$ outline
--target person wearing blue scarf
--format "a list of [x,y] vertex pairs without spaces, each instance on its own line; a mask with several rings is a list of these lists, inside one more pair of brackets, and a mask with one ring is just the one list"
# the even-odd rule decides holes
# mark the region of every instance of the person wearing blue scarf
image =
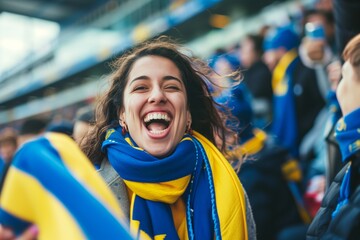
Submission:
[[264,39],[264,61],[272,72],[273,107],[273,111],[271,127],[271,132],[277,139],[278,143],[289,150],[293,157],[299,158],[299,145],[308,131],[311,129],[318,114],[323,107],[325,103],[319,91],[319,87],[316,80],[315,70],[305,67],[298,55],[298,48],[300,41],[299,37],[292,27],[286,25],[275,29],[271,29]]
[[[80,146],[94,164],[100,164],[99,173],[103,176],[117,197],[120,205],[129,220],[130,230],[137,239],[255,239],[255,226],[251,219],[250,206],[246,199],[244,190],[233,168],[225,158],[222,151],[226,149],[225,134],[227,130],[224,124],[226,117],[217,110],[208,88],[210,69],[204,62],[187,55],[185,49],[165,37],[161,37],[142,44],[126,53],[115,62],[115,70],[110,77],[110,89],[99,99],[96,115],[96,124]],[[215,145],[215,135],[223,142],[218,149]]]
[[338,174],[326,192],[322,205],[309,228],[307,239],[358,239],[360,235],[360,214],[359,210],[360,198],[360,101],[360,34],[358,34],[348,43],[343,53],[345,62],[342,69],[342,79],[337,89],[336,93],[343,116],[336,124],[335,136],[340,148],[344,167]]
[[[274,96],[273,101],[273,118],[271,131],[277,138],[279,143],[290,150],[294,157],[298,157],[298,120],[295,105],[295,98],[293,90],[295,82],[294,81],[294,70],[299,61],[297,50],[299,43],[299,38],[293,30],[289,27],[281,27],[270,32],[266,37],[264,43],[265,54],[264,55],[265,62],[272,71],[272,87]],[[272,60],[276,55],[277,61]]]

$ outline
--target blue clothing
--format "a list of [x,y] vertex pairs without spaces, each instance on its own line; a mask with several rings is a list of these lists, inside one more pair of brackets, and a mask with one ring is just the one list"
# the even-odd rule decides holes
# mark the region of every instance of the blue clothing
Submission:
[[2,178],[2,174],[3,172],[5,167],[5,163],[3,159],[0,157],[0,175]]
[[[351,157],[360,152],[360,125],[358,120],[360,116],[360,109],[357,109],[338,121],[336,128],[335,136],[339,144],[343,163],[347,163]],[[333,217],[337,214],[344,205],[348,204],[351,192],[351,182],[350,182],[352,170],[352,166],[349,165],[342,182],[340,189],[340,194],[337,207],[333,213]]]
[[4,160],[0,157],[0,193],[1,191],[2,185],[4,176],[6,169],[6,164]]
[[251,106],[251,97],[250,93],[245,84],[241,83],[234,87],[223,90],[219,96],[215,96],[214,99],[216,102],[224,107],[222,110],[226,112],[226,108],[230,109],[232,116],[235,118],[230,119],[226,122],[227,126],[239,135],[239,141],[243,143],[254,136],[252,132],[253,128],[251,124],[253,113]]
[[279,144],[287,148],[294,157],[298,157],[298,120],[296,112],[295,99],[293,90],[294,84],[294,71],[299,61],[299,58],[295,49],[290,50],[280,60],[274,70],[273,75],[272,83],[274,95],[274,109],[272,127],[272,132],[277,138]]

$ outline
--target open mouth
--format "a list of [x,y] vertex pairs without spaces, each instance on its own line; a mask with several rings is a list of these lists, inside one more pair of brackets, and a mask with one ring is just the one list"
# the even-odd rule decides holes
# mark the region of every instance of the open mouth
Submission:
[[163,133],[169,127],[171,119],[169,115],[167,113],[161,112],[162,113],[156,112],[152,112],[154,113],[150,113],[145,116],[144,121],[146,127],[149,131],[152,134],[159,135]]

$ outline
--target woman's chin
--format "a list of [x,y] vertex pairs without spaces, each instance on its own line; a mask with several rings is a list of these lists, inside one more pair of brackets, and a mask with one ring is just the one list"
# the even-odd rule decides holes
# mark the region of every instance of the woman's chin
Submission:
[[161,145],[157,145],[155,146],[150,146],[145,149],[145,151],[149,153],[151,155],[158,158],[163,158],[169,155],[172,151],[172,149],[167,146]]

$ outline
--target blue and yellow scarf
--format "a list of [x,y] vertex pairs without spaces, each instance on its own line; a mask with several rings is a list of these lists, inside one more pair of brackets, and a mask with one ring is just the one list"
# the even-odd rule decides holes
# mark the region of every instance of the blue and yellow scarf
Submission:
[[[343,163],[351,162],[351,156],[352,156],[360,151],[360,126],[359,122],[360,114],[360,109],[358,109],[340,119],[337,123],[335,131],[335,137],[338,142],[342,156]],[[350,194],[351,164],[350,163],[343,179],[340,189],[340,193],[337,206],[335,210],[332,215],[334,217],[340,211],[341,207],[347,204],[349,200]]]
[[43,137],[25,144],[16,154],[6,176],[0,199],[0,223],[13,229],[18,233],[23,232],[29,225],[34,224],[40,229],[38,239],[62,240],[67,239],[75,240],[80,239],[131,239],[126,226],[121,223],[122,213],[115,198],[102,179],[97,173],[92,165],[73,140],[64,134],[54,133],[48,133]]
[[130,227],[132,232],[142,239],[247,239],[246,209],[243,189],[234,170],[216,147],[200,134],[195,131],[193,136],[186,134],[171,155],[161,159],[156,158],[136,146],[128,134],[123,138],[120,128],[108,130],[102,149],[106,152],[110,163],[124,180],[127,186],[132,192],[130,208]]
[[277,138],[279,143],[283,146],[288,148],[294,157],[298,157],[298,130],[295,106],[295,100],[293,92],[293,72],[299,61],[299,58],[295,48],[287,52],[280,60],[274,70],[272,80],[272,87],[274,95],[274,111],[272,125],[272,132]]

